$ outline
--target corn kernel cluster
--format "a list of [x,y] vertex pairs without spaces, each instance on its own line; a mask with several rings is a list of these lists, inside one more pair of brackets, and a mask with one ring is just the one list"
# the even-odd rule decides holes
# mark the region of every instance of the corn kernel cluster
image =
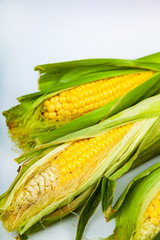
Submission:
[[112,148],[121,140],[133,124],[127,124],[127,125],[117,128],[111,130],[101,136],[80,140],[74,142],[56,156],[50,161],[49,166],[45,167],[43,171],[34,176],[26,185],[23,191],[18,195],[17,200],[18,204],[23,204],[32,203],[38,200],[39,196],[44,195],[50,191],[56,191],[56,192],[66,186],[68,182],[72,182],[79,181],[78,186],[81,181],[79,180],[82,176],[86,177],[89,171],[95,171],[95,170],[99,163],[101,163],[104,157],[109,151]]
[[152,200],[149,205],[145,213],[143,225],[142,225],[139,233],[137,238],[133,238],[136,240],[149,240],[153,238],[160,230],[160,191]]
[[132,89],[144,82],[151,77],[154,73],[151,71],[144,72],[115,77],[105,79],[81,85],[72,89],[63,92],[50,98],[50,99],[44,101],[43,106],[43,116],[47,119],[51,119],[55,121],[64,122],[72,120],[85,114],[101,107],[115,99],[123,95]]

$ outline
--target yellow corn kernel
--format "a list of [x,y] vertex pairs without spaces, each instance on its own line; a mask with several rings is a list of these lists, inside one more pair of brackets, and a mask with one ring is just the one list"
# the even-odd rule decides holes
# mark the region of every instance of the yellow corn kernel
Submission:
[[50,106],[50,100],[45,100],[43,104],[46,108],[49,104]]
[[65,175],[65,174],[69,173],[69,168],[65,166],[64,166],[60,168],[60,172]]
[[67,110],[66,112],[65,110],[65,116],[70,117],[71,116],[71,112]]
[[56,119],[57,115],[55,112],[49,112],[48,114],[48,118],[52,119]]
[[68,167],[70,171],[72,171],[76,170],[76,165],[75,164],[71,162],[71,163],[68,164]]
[[62,103],[66,102],[66,97],[61,96],[59,100],[61,104]]
[[160,225],[159,224],[159,222],[158,218],[152,218],[151,221],[152,224],[156,226]]
[[49,118],[49,112],[45,112],[44,115],[45,118]]
[[51,103],[51,105],[50,103],[47,107],[48,112],[54,112],[55,110],[55,105]]
[[62,106],[60,102],[58,102],[54,104],[55,110],[58,111],[62,109]]
[[[149,216],[152,220],[152,218],[156,218],[158,215],[156,211],[151,211],[153,212],[150,212]],[[154,208],[154,210],[155,210],[155,209]]]
[[72,113],[76,116],[77,116],[78,112],[77,108],[76,110],[75,108]]

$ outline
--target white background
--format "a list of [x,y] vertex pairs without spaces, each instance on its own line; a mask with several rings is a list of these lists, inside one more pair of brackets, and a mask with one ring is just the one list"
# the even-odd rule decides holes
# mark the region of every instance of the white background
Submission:
[[[85,0],[78,1],[52,0],[29,0],[25,1],[21,0],[0,0],[0,25],[1,29],[0,42],[0,112],[9,108],[17,104],[16,98],[20,96],[37,90],[37,73],[33,71],[34,66],[39,64],[87,58],[129,58],[134,59],[149,54],[160,51],[160,1],[156,0],[137,0],[133,1],[129,0],[110,0],[89,1]],[[12,160],[20,154],[16,152],[8,136],[4,117],[0,117],[0,194],[6,191],[16,174],[17,164]],[[77,220],[77,216],[71,214],[71,216],[53,225],[47,229],[31,236],[30,240],[49,240],[53,239],[60,240],[71,240],[75,238]],[[103,216],[101,212],[101,205],[89,223],[85,232],[85,237],[88,239],[95,237],[106,237],[110,235],[114,228],[114,221],[106,224]],[[116,190],[116,198],[119,196],[130,179],[139,172],[158,161],[159,157],[155,159],[127,174],[118,181],[118,186]],[[7,234],[0,224],[0,240],[6,240],[13,239],[16,233]]]

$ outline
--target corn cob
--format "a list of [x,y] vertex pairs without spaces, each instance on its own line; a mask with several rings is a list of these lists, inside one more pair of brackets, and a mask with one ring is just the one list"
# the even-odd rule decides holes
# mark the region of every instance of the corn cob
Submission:
[[[51,200],[53,202],[58,199],[63,198],[66,194],[70,194],[78,189],[96,170],[97,166],[101,167],[100,166],[103,162],[104,158],[110,150],[119,143],[130,128],[131,128],[133,124],[129,124],[115,129],[114,129],[98,137],[76,141],[66,148],[56,156],[51,156],[48,160],[46,165],[44,165],[42,169],[39,169],[38,173],[33,175],[27,181],[25,185],[20,189],[19,194],[17,191],[16,197],[14,201],[17,207],[13,210],[12,208],[3,215],[2,216],[2,222],[4,219],[4,226],[8,231],[12,231],[17,228],[20,223],[24,221],[28,213],[27,214],[26,208],[34,208],[32,215],[37,213],[39,211],[39,207],[35,210],[35,205],[41,203],[41,207],[46,207]],[[49,196],[49,202],[48,201],[46,194]],[[22,219],[19,215],[23,215]]]
[[[159,192],[160,186],[160,163],[157,163],[134,178],[128,186],[118,201],[116,205],[119,206],[116,215],[116,228],[114,234],[108,239],[114,239],[121,240],[123,235],[124,240],[148,240],[159,239],[160,225],[160,190]],[[125,231],[125,237],[124,235]]]
[[94,169],[98,165],[98,161],[100,161],[104,154],[106,154],[116,144],[120,141],[130,128],[134,124],[127,124],[127,125],[112,130],[98,137],[82,140],[77,141],[73,143],[68,147],[59,153],[57,157],[52,159],[49,166],[43,171],[37,175],[29,182],[25,188],[26,190],[20,194],[18,198],[18,202],[23,201],[25,197],[28,202],[35,202],[40,194],[45,194],[49,191],[54,189],[57,193],[59,188],[63,193],[64,183],[68,184],[67,183],[68,181],[74,183],[72,182],[78,181],[78,185],[82,174],[89,175]]
[[51,119],[58,122],[62,125],[74,119],[99,108],[119,97],[122,96],[131,90],[144,82],[153,76],[155,72],[149,71],[144,71],[144,72],[132,74],[116,77],[105,79],[81,85],[72,89],[67,90],[48,99],[44,101],[43,106],[43,116],[47,119]]

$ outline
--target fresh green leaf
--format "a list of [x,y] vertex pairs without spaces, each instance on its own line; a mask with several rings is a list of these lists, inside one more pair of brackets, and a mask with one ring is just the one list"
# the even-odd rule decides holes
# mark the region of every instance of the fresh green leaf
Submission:
[[76,236],[76,240],[81,240],[84,232],[84,230],[90,218],[94,213],[98,205],[101,200],[101,181],[99,181],[95,189],[87,201],[82,210],[80,215],[78,223]]

